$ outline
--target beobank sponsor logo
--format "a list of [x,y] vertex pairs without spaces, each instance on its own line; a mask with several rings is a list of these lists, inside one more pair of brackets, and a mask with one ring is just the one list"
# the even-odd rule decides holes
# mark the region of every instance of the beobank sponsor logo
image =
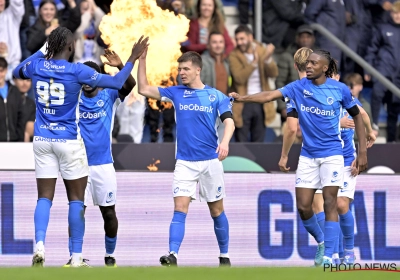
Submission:
[[189,111],[199,111],[209,113],[213,113],[213,110],[214,108],[210,106],[201,106],[197,104],[182,105],[180,102],[179,107],[180,110]]
[[329,116],[335,116],[335,111],[333,110],[324,110],[314,106],[309,107],[302,104],[301,105],[300,107],[301,111],[302,111],[318,115]]
[[95,119],[100,118],[108,116],[107,115],[105,110],[102,110],[102,111],[94,113],[86,112],[80,113],[80,118],[87,119]]

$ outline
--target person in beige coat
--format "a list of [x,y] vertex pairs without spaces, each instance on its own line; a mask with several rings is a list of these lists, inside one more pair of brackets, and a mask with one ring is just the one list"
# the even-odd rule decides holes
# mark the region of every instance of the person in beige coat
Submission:
[[[230,69],[232,77],[232,90],[241,95],[249,95],[264,91],[271,90],[267,78],[274,78],[278,76],[278,69],[277,64],[273,61],[272,56],[275,47],[271,44],[266,45],[258,42],[253,38],[252,32],[247,25],[240,25],[235,31],[236,48],[232,51],[229,57]],[[236,126],[235,137],[237,142],[263,142],[265,135],[265,127],[275,119],[276,111],[273,103],[260,104],[246,103],[235,103],[233,107],[233,118]]]

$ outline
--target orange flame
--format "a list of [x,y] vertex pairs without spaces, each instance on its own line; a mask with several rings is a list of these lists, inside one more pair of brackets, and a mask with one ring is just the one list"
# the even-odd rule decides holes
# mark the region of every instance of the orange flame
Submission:
[[[155,0],[114,0],[111,6],[111,13],[103,17],[99,27],[102,34],[101,36],[105,43],[120,56],[122,61],[126,61],[131,53],[133,43],[139,39],[141,35],[149,36],[149,40],[150,44],[147,56],[147,77],[150,85],[160,85],[164,80],[169,86],[171,75],[177,73],[177,60],[181,54],[180,47],[180,43],[187,39],[186,35],[189,28],[189,21],[184,15],[175,16],[173,12],[161,9],[157,5]],[[116,71],[106,64],[105,69],[108,73]],[[136,78],[137,69],[137,65],[132,73]]]
[[158,171],[158,167],[156,165],[160,163],[160,160],[156,160],[153,164],[151,164],[148,166],[146,167],[150,170],[148,171]]

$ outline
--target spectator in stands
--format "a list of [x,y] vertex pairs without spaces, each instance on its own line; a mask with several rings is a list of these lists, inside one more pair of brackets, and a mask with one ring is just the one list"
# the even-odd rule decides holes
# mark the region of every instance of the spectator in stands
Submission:
[[20,26],[24,12],[24,7],[23,0],[10,0],[7,8],[6,4],[6,0],[0,0],[0,56],[6,59],[8,63],[8,72],[6,76],[6,81],[10,81],[12,78],[12,70],[20,63],[21,57],[21,53],[19,33]]
[[[377,25],[370,45],[367,50],[367,54],[365,60],[372,65],[383,75],[391,81],[398,87],[400,87],[400,49],[399,45],[400,39],[400,0],[392,4],[391,19],[388,23],[382,23]],[[378,81],[374,79],[373,91],[371,101],[371,107],[373,126],[374,130],[378,130],[379,114],[382,102],[385,101],[387,104],[387,111],[388,115],[387,124],[387,141],[392,142],[396,140],[397,124],[397,119],[400,112],[400,98],[394,95],[390,92]],[[367,73],[364,77],[366,81],[371,81],[371,76]]]
[[390,21],[390,13],[392,9],[393,3],[397,0],[368,0],[369,5],[369,9],[371,13],[372,21],[374,26],[381,23],[386,23]]
[[[57,15],[57,8],[55,2],[52,0],[44,0],[40,2],[39,9],[39,15],[34,25],[30,27],[27,33],[28,35],[28,41],[27,46],[29,51],[33,53],[40,49],[43,44],[46,40],[50,33],[59,26],[65,27],[71,30],[71,32],[75,32],[81,23],[80,7],[76,5],[75,0],[68,0],[68,11],[62,10]],[[69,14],[68,18],[64,19],[64,12]]]
[[8,64],[4,57],[0,57],[0,142],[11,142],[24,141],[24,120],[22,100],[21,95],[17,88],[6,81],[6,77]]
[[[344,41],[345,37],[346,21],[346,13],[343,1],[339,0],[338,1],[326,0],[310,0],[305,10],[305,19],[308,24],[314,23],[318,23],[322,25],[341,41]],[[318,45],[321,49],[328,50],[331,54],[331,56],[337,60],[339,69],[340,69],[340,64],[342,57],[342,51],[328,39],[324,36],[318,33],[316,35],[316,41]]]
[[244,24],[245,25],[250,24],[249,19],[249,12],[250,4],[252,4],[253,8],[253,16],[255,13],[254,7],[255,9],[254,1],[250,0],[239,0],[238,2],[239,20],[240,24]]
[[[185,15],[190,19],[198,18],[199,16],[199,14],[197,6],[199,1],[197,0],[185,0]],[[215,2],[218,10],[221,14],[225,21],[224,6],[222,0],[216,0]]]
[[[247,25],[240,25],[235,31],[236,47],[229,56],[230,68],[233,77],[232,86],[234,91],[241,95],[254,94],[263,91],[270,90],[268,79],[277,77],[278,73],[278,68],[272,57],[274,50],[274,45],[270,44],[266,45],[254,40],[252,32]],[[274,120],[276,112],[273,102],[264,104],[248,103],[238,103],[233,106],[233,116],[236,128],[235,133],[236,141],[245,142],[249,140],[249,133],[251,142],[263,142],[265,137],[265,126]]]
[[[369,103],[361,94],[361,92],[363,88],[363,79],[361,75],[357,73],[352,73],[348,74],[344,77],[343,82],[350,88],[352,95],[358,99],[362,105],[363,108],[371,119],[371,125],[373,124],[372,122],[371,111],[371,107]],[[379,131],[375,130],[374,131],[377,137]]]
[[22,100],[23,116],[24,114],[23,127],[25,128],[24,133],[24,142],[31,142],[33,137],[34,129],[34,124],[36,116],[36,108],[35,101],[28,97],[28,92],[30,89],[32,84],[31,80],[14,79],[14,83],[21,95]]
[[[145,104],[146,100],[145,98],[137,94],[136,95],[132,91],[118,107],[116,114],[118,117],[120,125],[119,135],[123,138],[121,142],[129,142],[142,143],[144,124]],[[127,135],[131,137],[123,137]]]
[[276,79],[276,87],[280,88],[284,86],[289,83],[298,79],[298,74],[296,70],[293,66],[294,64],[294,60],[293,56],[297,50],[303,47],[314,49],[315,40],[314,33],[313,29],[308,25],[301,25],[297,30],[296,38],[296,42],[288,46],[285,51],[276,50],[274,54],[275,59],[277,62],[279,73],[278,77]]
[[[27,32],[30,27],[35,23],[37,16],[36,18],[36,13],[33,1],[31,0],[24,0],[24,5],[25,13],[24,13],[20,27],[20,41],[22,57],[21,59],[22,61],[29,57],[31,54],[27,47]],[[38,5],[41,2],[39,1]]]
[[263,3],[263,43],[272,43],[277,49],[284,48],[293,43],[296,29],[304,22],[302,10],[303,8],[303,0],[264,0]]
[[106,14],[95,4],[94,0],[83,0],[80,4],[81,20],[81,24],[74,34],[76,42],[75,49],[75,54],[74,61],[79,62],[84,62],[89,60],[101,64],[100,56],[103,52],[103,48],[98,45],[97,40],[100,34],[98,27],[99,27],[102,17]]
[[188,34],[187,33],[188,39],[183,46],[185,51],[195,51],[201,54],[207,49],[208,38],[209,34],[214,31],[218,31],[224,35],[226,48],[226,56],[233,50],[234,46],[225,27],[224,20],[220,12],[217,8],[216,0],[199,0],[197,4],[197,12],[199,17],[191,20],[190,22]]
[[209,86],[217,89],[225,94],[228,94],[230,73],[228,60],[224,58],[225,42],[223,34],[219,32],[213,32],[209,34],[208,45],[208,52],[202,54],[203,67],[201,73],[201,79],[203,83]]

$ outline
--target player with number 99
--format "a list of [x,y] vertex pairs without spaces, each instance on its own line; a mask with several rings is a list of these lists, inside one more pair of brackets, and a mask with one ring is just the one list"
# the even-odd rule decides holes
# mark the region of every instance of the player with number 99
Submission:
[[98,87],[116,89],[121,89],[133,68],[133,63],[141,54],[147,46],[147,38],[136,43],[124,68],[116,76],[103,75],[88,66],[78,63],[71,63],[75,50],[75,44],[72,32],[65,27],[59,27],[52,31],[45,45],[38,51],[15,68],[13,74],[16,78],[25,79],[32,79],[32,84],[35,89],[36,107],[36,120],[34,130],[34,142],[35,168],[37,181],[38,199],[34,215],[36,247],[32,262],[33,266],[43,266],[45,260],[44,249],[45,238],[57,179],[59,171],[65,183],[69,204],[68,219],[72,244],[72,267],[87,266],[82,257],[82,248],[85,225],[83,212],[84,206],[83,202],[88,173],[88,163],[85,147],[79,129],[79,103],[82,86],[87,85],[93,88]]

